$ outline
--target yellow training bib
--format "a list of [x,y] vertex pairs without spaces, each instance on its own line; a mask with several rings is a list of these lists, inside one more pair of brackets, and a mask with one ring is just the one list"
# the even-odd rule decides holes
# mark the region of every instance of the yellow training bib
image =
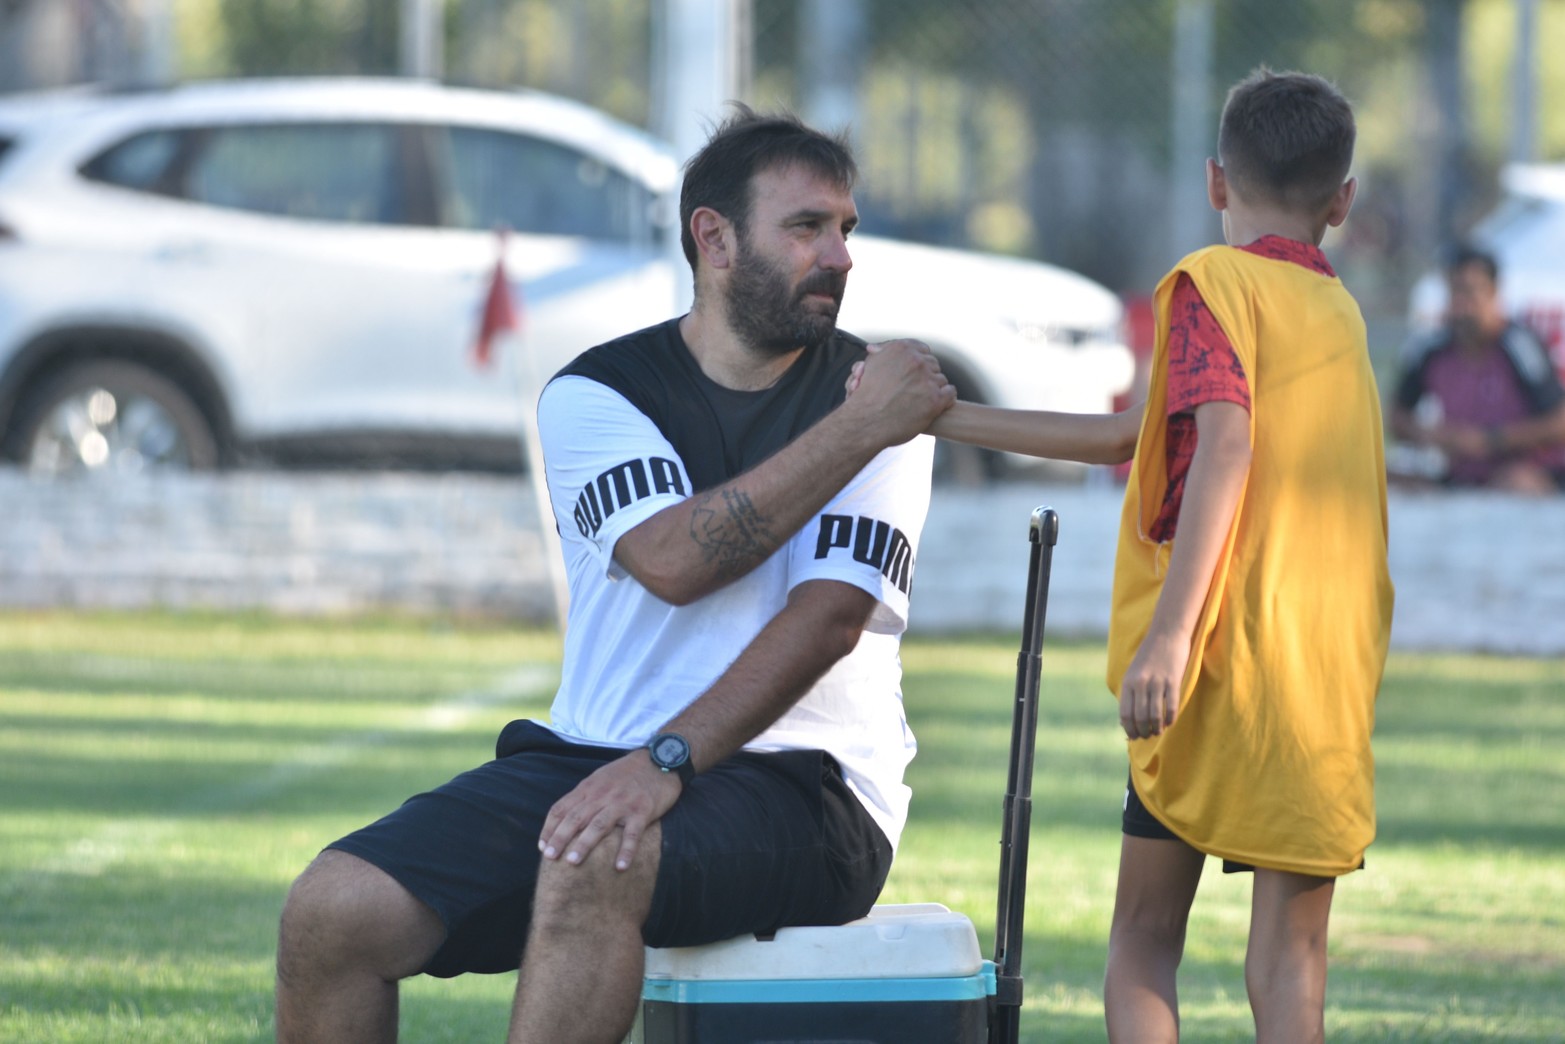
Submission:
[[1320,876],[1336,876],[1357,868],[1375,833],[1371,739],[1375,702],[1388,646],[1393,594],[1387,566],[1387,508],[1381,412],[1360,309],[1338,280],[1294,263],[1212,246],[1185,257],[1156,289],[1157,335],[1146,411],[1121,516],[1110,627],[1108,685],[1115,695],[1152,618],[1172,548],[1145,538],[1166,491],[1166,381],[1170,299],[1179,273],[1187,273],[1232,344],[1251,385],[1251,469],[1197,626],[1177,720],[1161,736],[1129,742],[1133,779],[1144,804],[1170,829],[1202,852],[1258,866]]

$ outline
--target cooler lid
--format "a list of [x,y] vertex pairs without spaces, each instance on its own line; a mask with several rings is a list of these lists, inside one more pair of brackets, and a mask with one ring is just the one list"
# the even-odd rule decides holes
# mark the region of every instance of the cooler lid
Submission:
[[746,936],[696,948],[646,948],[646,980],[772,980],[946,978],[977,975],[983,964],[976,933],[969,919],[937,903],[876,905],[866,917],[841,926],[783,928],[769,941]]

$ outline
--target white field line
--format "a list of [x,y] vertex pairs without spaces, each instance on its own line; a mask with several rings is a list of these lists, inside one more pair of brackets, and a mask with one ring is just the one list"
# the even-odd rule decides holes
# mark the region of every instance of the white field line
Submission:
[[303,747],[265,772],[222,787],[195,792],[164,816],[130,818],[109,823],[89,835],[75,839],[13,877],[9,883],[0,879],[0,899],[37,888],[41,881],[58,874],[79,877],[99,876],[134,853],[162,843],[188,825],[188,816],[249,807],[306,779],[346,763],[366,752],[413,731],[441,732],[454,731],[497,704],[547,693],[558,681],[557,667],[530,664],[499,678],[493,686],[459,693],[425,709],[400,728],[346,733]]

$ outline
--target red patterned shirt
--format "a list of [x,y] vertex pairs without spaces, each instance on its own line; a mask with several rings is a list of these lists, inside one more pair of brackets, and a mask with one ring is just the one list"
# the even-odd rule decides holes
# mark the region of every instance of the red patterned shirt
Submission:
[[[1159,542],[1174,538],[1186,480],[1197,442],[1194,408],[1207,402],[1231,402],[1250,410],[1251,401],[1247,376],[1229,340],[1188,276],[1180,274],[1171,297],[1167,368],[1167,415],[1166,466],[1168,481],[1164,501],[1148,535]],[[1267,258],[1292,262],[1332,278],[1336,274],[1318,246],[1270,234],[1238,249]]]

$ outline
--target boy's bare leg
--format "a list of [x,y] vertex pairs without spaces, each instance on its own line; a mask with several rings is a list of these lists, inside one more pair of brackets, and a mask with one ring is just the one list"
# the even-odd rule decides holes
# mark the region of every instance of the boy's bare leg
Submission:
[[595,846],[580,866],[548,859],[541,862],[532,920],[511,1019],[509,1044],[619,1044],[633,1023],[642,987],[645,954],[641,930],[649,912],[660,859],[661,829],[655,822],[643,832],[631,867],[621,872],[613,866],[620,844],[617,830]]
[[1285,1042],[1304,1044],[1324,1040],[1323,1016],[1327,971],[1327,930],[1335,880],[1260,868],[1255,872],[1250,932],[1245,970],[1246,986],[1255,1018],[1258,1044]]
[[1104,996],[1109,1041],[1127,1044],[1159,1044],[1178,1040],[1178,1016],[1176,974],[1183,952],[1188,915],[1197,889],[1205,856],[1181,841],[1145,838],[1127,835],[1122,837],[1121,863],[1111,930]]
[[397,1032],[398,980],[418,973],[443,942],[446,931],[436,914],[381,870],[355,856],[330,849],[320,854],[291,888],[282,916],[277,962],[276,1038],[285,1044],[395,1041]]

